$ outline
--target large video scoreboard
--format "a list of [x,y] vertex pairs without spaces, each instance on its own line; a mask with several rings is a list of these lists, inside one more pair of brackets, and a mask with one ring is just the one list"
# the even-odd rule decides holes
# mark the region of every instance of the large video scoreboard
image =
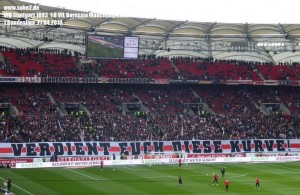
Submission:
[[134,58],[134,59],[138,58],[139,50],[139,37],[135,36],[125,36],[103,35],[87,35],[86,56],[88,58],[104,58],[108,59],[119,58]]

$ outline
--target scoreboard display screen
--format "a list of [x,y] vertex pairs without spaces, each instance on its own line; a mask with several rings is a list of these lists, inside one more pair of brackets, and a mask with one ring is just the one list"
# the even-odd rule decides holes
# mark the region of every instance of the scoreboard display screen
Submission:
[[124,58],[134,58],[134,59],[138,58],[139,48],[139,37],[124,37]]
[[138,56],[139,44],[139,37],[120,36],[106,35],[87,35],[86,56],[88,58],[104,58],[108,59],[123,58],[137,58]]

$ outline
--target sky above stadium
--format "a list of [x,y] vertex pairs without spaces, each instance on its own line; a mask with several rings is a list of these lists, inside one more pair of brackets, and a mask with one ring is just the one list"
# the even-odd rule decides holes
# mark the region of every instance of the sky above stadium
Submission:
[[108,14],[116,16],[129,17],[151,18],[172,20],[206,22],[233,23],[296,23],[300,23],[300,20],[298,15],[299,9],[295,0],[253,0],[249,1],[241,0],[210,0],[206,1],[202,0],[186,0],[182,1],[176,0],[23,0],[28,2],[37,3],[50,6],[76,10],[81,11]]

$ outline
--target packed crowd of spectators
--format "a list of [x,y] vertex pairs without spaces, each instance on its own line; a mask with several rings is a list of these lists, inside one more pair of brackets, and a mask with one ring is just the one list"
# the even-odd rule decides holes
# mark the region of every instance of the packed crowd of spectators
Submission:
[[25,86],[21,85],[6,85],[8,86],[1,88],[6,91],[5,92],[5,97],[10,100],[9,101],[11,104],[16,106],[17,107],[20,114],[21,115],[25,114],[26,115],[34,115],[38,114],[45,115],[54,115],[57,110],[57,106],[55,103],[51,102],[48,96],[47,92],[44,88],[29,86],[30,85]]
[[86,115],[79,117],[72,115],[63,116],[47,115],[27,115],[16,117],[8,117],[1,122],[0,129],[1,142],[32,142],[55,141],[126,141],[149,140],[207,140],[230,139],[250,139],[261,138],[265,139],[280,138],[300,138],[300,121],[298,117],[294,117],[279,115],[281,116],[274,115],[266,116],[260,113],[247,113],[239,115],[231,114],[211,114],[207,113],[203,116],[197,115],[186,115],[182,114],[170,115],[148,114],[147,117],[141,118],[131,114],[124,115],[120,114],[112,114],[98,113],[91,116]]
[[256,91],[250,88],[249,90],[247,87],[240,88],[242,87],[235,87],[227,86],[226,89],[223,89],[223,86],[215,86],[213,87],[203,87],[195,89],[195,92],[200,95],[202,102],[204,102],[208,105],[210,109],[217,113],[224,113],[222,114],[231,113],[238,113],[236,114],[248,112],[256,113],[257,111],[256,107],[255,106],[252,101],[252,96],[254,92]]
[[0,128],[1,129],[0,133],[1,141],[4,142],[34,142],[57,141],[81,141],[80,121],[76,118],[71,115],[64,116],[48,115],[24,115],[19,117],[6,116],[5,120],[2,121]]
[[194,99],[199,99],[192,94],[192,90],[188,88],[187,88],[172,86],[158,87],[160,86],[147,86],[147,88],[140,88],[136,89],[136,92],[143,102],[144,105],[148,108],[151,113],[166,114],[172,114],[179,113],[183,112],[185,104],[188,103],[193,102],[196,100]]
[[[298,109],[290,114],[278,113],[267,116],[260,112],[255,105],[260,106],[258,100],[264,103],[280,102],[288,107],[299,106],[300,90],[293,88],[287,88],[231,86],[226,87],[222,86],[176,86],[172,87],[168,86],[151,87],[126,85],[122,86],[106,85],[97,86],[93,85],[39,85],[32,87],[34,85],[8,85],[0,86],[0,99],[2,104],[8,102],[23,113],[16,116],[2,111],[0,118],[0,142],[77,141],[88,141],[92,140],[103,141],[163,140],[186,140],[199,139],[203,140],[228,139],[273,138],[300,138],[300,117]],[[75,111],[67,115],[61,115],[58,110],[61,103],[70,103],[77,102],[85,106],[90,113],[74,114],[80,111]],[[120,104],[127,102],[134,102],[138,100],[148,109],[137,115],[132,111],[124,110]],[[184,105],[190,102],[198,102],[208,105],[210,111],[199,110],[194,112],[188,111]]]
[[[243,86],[195,85],[165,85],[161,86],[137,85],[85,85],[31,84],[27,85],[3,84],[0,88],[0,104],[10,103],[9,109],[4,104],[0,109],[0,142],[31,142],[54,141],[124,141],[147,140],[190,140],[197,139],[206,140],[229,139],[272,138],[300,138],[300,89],[292,87]],[[286,80],[293,79],[300,80],[299,63],[281,63],[275,66],[271,63],[255,62],[249,62],[238,60],[220,60],[212,58],[174,57],[169,59],[152,55],[142,55],[136,60],[131,59],[125,60],[118,59],[112,60],[96,60],[92,62],[85,62],[78,66],[80,55],[67,50],[30,48],[24,49],[0,47],[4,60],[0,62],[0,75],[5,76],[85,77],[136,78],[169,79],[196,79],[214,81],[219,81],[228,79],[247,80],[280,79]],[[263,114],[259,108],[262,104],[284,104],[291,113],[277,112],[270,115]],[[67,114],[62,114],[63,104],[77,103],[86,108],[86,112],[75,110]],[[125,108],[123,103],[141,103],[143,107],[142,114],[138,114]],[[191,102],[203,106],[191,111],[188,106]],[[204,111],[204,104],[208,109]]]
[[281,87],[283,88],[278,89],[275,91],[277,96],[281,99],[291,112],[291,113],[295,114],[299,114],[300,116],[300,88],[296,87],[290,88]]

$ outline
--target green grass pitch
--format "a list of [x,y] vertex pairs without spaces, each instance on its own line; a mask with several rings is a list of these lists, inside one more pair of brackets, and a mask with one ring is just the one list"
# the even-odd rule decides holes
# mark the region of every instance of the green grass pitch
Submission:
[[[269,164],[265,163],[253,164],[191,164],[180,167],[176,165],[134,166],[118,167],[104,167],[102,172],[99,167],[82,168],[78,169],[57,168],[43,169],[4,169],[0,170],[0,178],[12,178],[12,191],[17,195],[56,195],[60,194],[67,195],[85,195],[108,194],[130,195],[139,194],[203,194],[219,194],[245,195],[249,194],[274,195],[296,195],[300,194],[300,162],[294,162],[292,163],[275,163]],[[218,186],[212,186],[212,173],[217,173],[220,177]],[[225,188],[224,183],[226,177],[231,181],[229,192],[225,192]],[[255,189],[255,177],[261,178],[261,189]],[[184,187],[177,187],[178,179],[178,175],[182,175]],[[222,178],[220,172],[221,167],[226,168],[225,178]]]

